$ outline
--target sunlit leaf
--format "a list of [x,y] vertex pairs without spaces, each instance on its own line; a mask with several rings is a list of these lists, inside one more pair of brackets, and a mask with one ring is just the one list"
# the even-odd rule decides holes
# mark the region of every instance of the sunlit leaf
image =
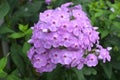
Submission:
[[21,32],[16,33],[18,32],[14,33],[12,33],[9,37],[14,39],[21,38],[25,36],[25,34]]
[[28,25],[25,25],[19,24],[19,30],[23,32],[24,32],[28,29]]
[[7,57],[2,57],[4,58],[0,59],[0,70],[3,70],[7,63]]

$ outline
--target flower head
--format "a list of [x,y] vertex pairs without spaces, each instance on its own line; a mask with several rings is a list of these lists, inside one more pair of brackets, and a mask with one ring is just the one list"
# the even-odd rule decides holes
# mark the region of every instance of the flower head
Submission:
[[[44,72],[51,72],[55,67],[56,69],[57,64],[60,64],[64,66],[75,67],[80,70],[86,65],[89,67],[93,67],[97,65],[98,64],[98,60],[102,58],[103,62],[110,61],[111,57],[110,58],[109,52],[110,48],[105,49],[100,46],[99,43],[99,32],[95,31],[97,30],[97,28],[92,26],[90,21],[86,14],[82,9],[81,5],[77,5],[72,7],[70,5],[74,4],[70,2],[68,3],[66,3],[55,9],[50,9],[43,12],[39,14],[39,20],[32,28],[33,31],[31,39],[28,42],[34,46],[28,51],[28,57],[31,61],[33,65],[37,72],[43,73]],[[47,4],[49,4],[51,0],[46,0]],[[95,49],[95,45],[97,45],[96,47]],[[93,48],[94,45],[94,50]]]

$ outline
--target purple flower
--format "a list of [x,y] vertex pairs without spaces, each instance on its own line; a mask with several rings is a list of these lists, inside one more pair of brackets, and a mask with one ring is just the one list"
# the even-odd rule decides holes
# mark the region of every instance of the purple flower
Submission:
[[61,60],[62,54],[61,55],[62,52],[58,49],[52,49],[50,52],[49,57],[51,58],[51,62],[55,64],[62,63],[62,58]]
[[90,67],[95,66],[99,63],[98,62],[97,56],[96,56],[93,54],[88,54],[86,58],[86,65]]
[[76,19],[86,19],[86,17],[87,17],[85,12],[84,12],[80,9],[76,9],[74,10],[73,11],[73,15],[75,18]]
[[39,20],[45,22],[46,22],[50,21],[52,16],[53,10],[48,10],[44,11],[44,12],[39,14]]
[[47,63],[47,58],[46,60],[47,57],[43,55],[39,54],[35,55],[33,58],[33,62],[32,63],[35,68],[41,68],[41,67],[46,65]]
[[99,54],[98,58],[103,60],[103,64],[104,63],[107,61],[105,60],[110,61],[111,60],[111,56],[109,54],[109,50],[103,48],[99,50]]
[[49,5],[51,2],[51,0],[45,0],[45,3]]
[[98,37],[99,33],[93,30],[91,30],[93,31],[89,33],[90,38],[89,36],[90,41],[94,43],[98,40],[99,40],[99,35]]
[[77,69],[80,70],[84,67],[85,59],[83,58],[82,57],[79,61],[78,66],[77,64]]
[[29,54],[27,54],[29,59],[31,60],[35,52],[34,47],[31,47],[29,51],[27,53]]
[[65,65],[69,65],[71,63],[72,59],[71,57],[72,57],[70,52],[68,51],[63,51],[62,54],[61,59],[62,57],[62,63],[61,64]]
[[62,3],[61,8],[69,8],[67,7],[74,4],[72,2],[68,2],[68,3],[63,4]]
[[82,11],[82,9],[81,5],[77,5],[72,8],[77,9],[81,9]]
[[65,22],[62,22],[60,29],[64,31],[70,32],[71,33],[72,32],[74,28],[72,26],[71,22],[67,21],[63,21]]
[[61,23],[66,21],[70,21],[70,17],[69,13],[61,10],[57,10],[52,14],[56,16],[53,17],[57,19],[54,20],[58,20],[60,24]]
[[54,71],[52,70],[56,68],[56,64],[55,64],[48,60],[47,64],[46,65],[41,67],[42,68],[36,68],[36,71],[41,73],[45,72],[49,72]]
[[40,47],[35,49],[35,51],[37,54],[41,54],[45,52],[47,50],[45,48],[40,46]]
[[[89,67],[97,66],[99,58],[100,59],[102,59],[105,64],[106,61],[110,61],[111,57],[110,58],[109,52],[110,48],[105,49],[100,46],[99,43],[99,32],[95,31],[97,30],[97,28],[92,26],[90,21],[86,14],[82,9],[81,5],[77,5],[72,7],[69,6],[74,4],[71,2],[70,2],[62,5],[61,6],[54,9],[45,10],[45,11],[40,13],[38,22],[31,28],[33,31],[31,39],[28,42],[33,45],[32,46],[28,52],[28,57],[36,70],[36,71],[41,73],[46,72],[50,72],[54,69],[56,68],[57,64],[61,64],[61,65],[69,67],[69,68],[74,67],[75,67],[80,70],[84,67],[85,64]],[[51,1],[52,0],[46,0],[46,3],[49,5]],[[91,54],[92,51],[95,54]]]

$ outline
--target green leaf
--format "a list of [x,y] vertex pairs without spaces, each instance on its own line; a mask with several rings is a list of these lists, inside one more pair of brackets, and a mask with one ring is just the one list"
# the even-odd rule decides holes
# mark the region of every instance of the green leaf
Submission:
[[110,15],[109,18],[111,20],[115,18],[116,18],[117,15],[113,13],[113,14]]
[[23,55],[22,51],[22,47],[20,45],[13,43],[11,47],[11,57],[13,62],[17,67],[17,68],[20,72],[21,74],[25,74],[25,65],[24,58],[20,55]]
[[9,80],[22,80],[19,78],[20,74],[18,69],[14,69],[16,70],[13,70],[11,74],[8,75],[6,79]]
[[3,70],[7,63],[7,57],[3,57],[0,61],[0,70]]
[[19,30],[23,32],[24,32],[28,29],[28,25],[25,25],[19,24]]
[[83,70],[80,70],[74,69],[74,71],[76,74],[78,78],[78,80],[85,80],[85,79],[84,75]]
[[105,29],[100,29],[99,33],[100,32],[101,33],[101,37],[102,39],[106,37],[109,33],[109,31]]
[[112,65],[109,63],[105,63],[107,64],[101,64],[101,66],[102,66],[107,77],[108,78],[110,79],[112,75]]
[[27,51],[28,51],[31,46],[29,43],[25,42],[23,46],[23,49],[22,49],[25,54]]
[[94,17],[99,17],[104,14],[102,12],[98,12],[96,13],[95,13]]
[[47,73],[47,80],[63,80],[63,76],[65,75],[61,75],[61,73],[64,74],[64,72],[61,66],[58,66],[55,70],[50,73]]
[[7,0],[3,0],[1,1],[0,10],[0,19],[1,19],[5,16],[7,16],[5,15],[9,12],[10,8],[8,3]]
[[25,36],[25,34],[21,32],[18,32],[11,34],[9,37],[14,39],[21,38]]
[[0,34],[13,33],[14,31],[12,29],[8,28],[9,27],[5,24],[1,26],[0,27]]
[[15,75],[11,75],[7,76],[7,79],[5,80],[22,80],[20,78]]
[[120,22],[114,21],[113,24],[113,28],[115,28],[120,31]]
[[8,56],[4,57],[1,59],[0,60],[0,78],[3,78],[7,76],[7,73],[2,70],[5,68],[5,67],[7,63],[7,57]]
[[97,72],[94,68],[90,68],[86,67],[84,68],[83,69],[83,73],[86,75],[93,75],[91,74],[96,75],[97,73]]
[[52,72],[48,73],[46,73],[46,79],[41,79],[44,80],[78,80],[77,75],[76,75],[74,70],[70,69],[66,69],[66,68],[60,65],[57,65],[57,69],[56,67]]
[[[16,10],[16,13],[13,15],[17,15],[15,16],[20,15],[17,17],[21,16],[25,17],[29,17],[33,15],[35,13],[39,11],[43,3],[43,1],[35,1],[31,3],[28,3],[26,4],[21,7],[20,8],[17,12]],[[24,14],[23,15],[23,13],[24,13]]]
[[30,49],[31,45],[27,42],[26,42],[23,44],[21,56],[23,57],[25,62],[28,63],[29,61],[28,62],[27,51]]
[[[39,80],[34,77],[28,77],[23,80]],[[41,80],[42,80],[42,79],[41,78]]]
[[5,78],[7,75],[7,73],[2,70],[0,70],[0,78]]
[[27,35],[28,34],[32,34],[32,29],[28,29],[25,33]]
[[111,31],[117,34],[114,35],[117,35],[119,38],[120,36],[120,22],[116,21],[114,21],[113,24],[112,28],[111,26]]
[[113,68],[120,70],[120,62],[116,61],[111,63]]

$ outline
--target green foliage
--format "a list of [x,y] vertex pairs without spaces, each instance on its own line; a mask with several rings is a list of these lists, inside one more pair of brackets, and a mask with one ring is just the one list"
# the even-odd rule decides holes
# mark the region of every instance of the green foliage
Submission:
[[96,75],[97,73],[97,71],[93,68],[86,68],[86,66],[83,70],[83,73],[86,75]]
[[1,19],[5,16],[6,16],[10,9],[8,2],[5,0],[1,0],[0,3],[1,1],[0,8],[0,19]]
[[18,32],[11,34],[9,37],[14,39],[24,37],[25,36],[24,33]]
[[28,29],[28,25],[25,25],[19,24],[18,29],[19,27],[20,32],[15,32],[10,35],[9,34],[9,38],[18,39],[16,38],[21,38],[32,33],[32,30],[30,29]]
[[14,31],[12,29],[8,28],[9,27],[5,24],[3,24],[2,26],[1,24],[0,30],[0,34],[13,33]]
[[3,70],[7,63],[7,57],[3,57],[0,61],[0,70]]
[[103,68],[106,75],[106,78],[107,76],[110,80],[111,79],[112,73],[112,65],[108,63],[109,64],[103,64],[105,65],[101,64]]
[[7,76],[6,80],[21,80],[23,79],[20,79],[19,74],[17,73],[19,73],[17,69],[15,70],[10,74]]
[[19,30],[23,32],[24,32],[28,29],[28,25],[25,25],[25,26],[21,24],[19,24]]
[[83,75],[83,70],[80,71],[76,69],[74,69],[75,72],[78,78],[78,80],[85,80],[84,73]]
[[[118,71],[119,73],[119,64],[120,60],[117,59],[120,57],[119,53],[120,51],[120,36],[119,38],[120,32],[120,16],[119,18],[120,12],[119,13],[120,8],[120,4],[119,6],[120,2],[119,1],[115,1],[115,2],[116,3],[112,4],[108,1],[98,0],[100,1],[95,1],[90,3],[88,7],[89,9],[89,14],[92,21],[92,23],[94,26],[98,26],[99,28],[98,32],[99,31],[100,32],[101,40],[101,44],[104,46],[112,46],[113,48],[112,53],[111,51],[112,55],[111,53],[112,57],[112,62],[110,63],[105,64],[101,64],[101,68],[102,66],[101,70],[103,70],[102,75],[104,79],[101,80],[107,79],[108,80],[113,80],[120,79],[118,76],[120,74],[116,75],[115,71]],[[113,9],[115,10],[110,10]],[[100,69],[99,67],[98,69]],[[98,76],[100,76],[99,74]]]
[[[0,25],[0,39],[6,41],[9,45],[9,50],[10,54],[8,59],[8,57],[4,57],[0,59],[0,78],[7,80],[120,80],[120,29],[120,2],[119,0],[115,0],[115,3],[113,4],[108,0],[52,0],[52,2],[50,5],[46,5],[44,1],[45,0],[32,0],[31,2],[28,0],[0,0],[0,20],[2,19],[4,20],[3,24]],[[32,67],[30,62],[29,61],[27,56],[27,52],[31,46],[31,45],[26,42],[30,39],[32,32],[32,31],[30,27],[34,25],[37,21],[39,17],[39,13],[42,12],[48,8],[48,9],[55,8],[66,2],[70,2],[71,1],[76,4],[81,4],[83,8],[83,9],[88,15],[88,16],[91,20],[91,22],[93,26],[97,26],[99,28],[98,30],[100,33],[101,38],[99,43],[105,47],[110,46],[113,48],[111,52],[112,60],[112,61],[106,64],[104,64],[100,62],[97,67],[93,68],[89,68],[85,66],[82,70],[78,70],[73,68],[71,69],[67,69],[59,64],[57,68],[53,71],[54,72],[39,74],[41,73],[36,73],[34,68]],[[7,63],[7,59],[9,60],[10,64],[10,68],[6,67]]]
[[7,75],[7,73],[2,70],[0,70],[0,78],[5,78]]
[[7,57],[2,57],[4,58],[0,59],[0,78],[3,78],[7,76],[7,73],[2,70],[5,68],[5,67],[7,63]]
[[22,49],[23,53],[25,53],[26,55],[27,51],[28,50],[29,50],[31,46],[29,43],[25,42]]

